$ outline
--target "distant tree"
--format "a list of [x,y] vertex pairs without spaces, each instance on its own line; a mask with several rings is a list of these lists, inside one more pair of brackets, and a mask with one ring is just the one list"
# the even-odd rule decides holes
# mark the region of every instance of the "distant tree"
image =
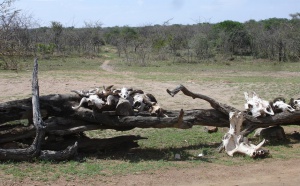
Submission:
[[197,33],[199,34],[193,35],[195,36],[191,39],[189,44],[192,49],[193,49],[195,53],[197,58],[200,60],[207,59],[211,57],[212,55],[211,50],[211,46],[210,48],[209,43],[208,36],[202,33]]
[[31,18],[28,16],[20,14],[20,10],[15,9],[13,5],[16,0],[5,0],[0,3],[0,66],[5,69],[19,69],[19,64],[20,58],[27,55],[31,55],[33,48],[33,42],[31,39],[30,34],[31,34],[29,29],[32,25]]
[[[188,49],[189,51],[189,46],[188,43],[190,35],[188,30],[186,30],[186,27],[181,25],[175,24],[177,25],[168,26],[168,33],[167,31],[168,37],[168,46],[173,56],[173,60],[174,62],[176,58],[180,58],[178,59],[183,60],[186,62],[189,62],[189,57],[187,59],[182,56],[184,55],[179,52],[183,49]],[[189,56],[189,52],[188,53]]]
[[287,59],[286,52],[286,34],[288,23],[288,19],[271,18],[261,21],[261,22],[263,26],[263,30],[264,36],[267,42],[268,46],[266,46],[268,50],[269,48],[268,54],[270,59],[274,60],[278,59],[278,61],[284,61]]
[[137,63],[142,66],[146,66],[149,60],[151,55],[155,55],[156,54],[152,51],[153,47],[152,38],[153,40],[153,31],[152,26],[146,25],[147,26],[140,27],[136,29],[137,34],[135,38],[132,43],[133,49],[132,55],[133,53],[135,60],[136,64]]
[[105,42],[103,38],[102,23],[99,21],[95,21],[97,22],[85,22],[85,27],[84,31],[87,37],[86,43],[87,45],[88,50],[92,51],[94,53],[99,53],[100,51],[100,47],[103,45],[105,45]]
[[168,26],[164,25],[155,25],[147,29],[151,29],[151,35],[150,35],[147,37],[151,39],[152,48],[152,52],[155,57],[153,58],[156,60],[167,60],[169,56],[170,51],[168,45],[169,47],[169,37]]
[[105,42],[110,44],[116,47],[117,49],[118,56],[119,56],[120,58],[122,49],[121,46],[122,46],[121,43],[121,29],[118,27],[112,27],[114,28],[109,28],[107,32],[104,35]]
[[137,33],[136,29],[126,26],[121,29],[120,38],[121,39],[120,41],[121,47],[124,52],[127,62],[129,62],[129,56],[130,48],[131,46],[138,37],[138,31]]
[[63,30],[63,25],[61,23],[56,21],[52,21],[51,23],[51,27],[53,34],[53,43],[55,44],[56,48],[60,53],[61,50],[61,43],[60,41]]
[[214,30],[216,42],[216,46],[219,51],[225,54],[233,55],[234,54],[243,55],[249,51],[250,49],[250,38],[246,29],[245,29],[243,24],[239,22],[227,20],[219,23],[215,24],[213,28]]
[[214,38],[211,38],[211,36],[212,24],[208,23],[198,23],[198,24],[193,26],[192,29],[194,29],[194,33],[192,37],[190,38],[189,45],[193,52],[193,55],[195,55],[198,61],[199,60],[205,60],[210,58],[214,56],[213,51],[213,45],[212,45]]
[[299,61],[300,59],[300,13],[296,13],[294,14],[290,14],[291,18],[292,18],[289,22],[287,29],[288,30],[286,34],[287,34],[286,37],[287,43],[286,41],[287,56],[288,60],[295,61]]

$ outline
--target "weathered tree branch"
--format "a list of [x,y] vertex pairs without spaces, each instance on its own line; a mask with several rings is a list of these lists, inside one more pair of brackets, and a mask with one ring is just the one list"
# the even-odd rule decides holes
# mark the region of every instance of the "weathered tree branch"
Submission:
[[0,149],[0,159],[3,160],[15,160],[19,161],[26,160],[30,160],[39,156],[42,155],[41,158],[45,158],[55,160],[61,160],[61,158],[68,158],[76,152],[77,146],[76,142],[75,145],[69,147],[65,151],[55,152],[41,151],[41,146],[44,139],[45,133],[45,126],[41,115],[39,102],[39,98],[38,73],[38,66],[37,59],[35,59],[34,64],[34,66],[32,78],[32,100],[33,122],[35,127],[36,133],[36,134],[35,138],[33,142],[28,148],[24,149]]
[[35,61],[32,79],[32,95],[33,115],[33,122],[35,126],[36,130],[36,136],[31,146],[25,149],[0,149],[0,159],[5,160],[28,160],[33,158],[39,156],[41,143],[45,133],[42,119],[41,118],[39,107],[39,98],[38,81],[37,77],[38,69],[37,71],[38,66],[37,61],[36,59]]
[[[297,111],[292,113],[290,112],[285,112],[279,113],[273,116],[264,117],[256,118],[244,112],[242,116],[246,119],[243,123],[244,129],[242,132],[243,135],[246,135],[250,133],[257,128],[278,125],[289,125],[293,124],[298,125],[300,124],[300,111]],[[167,91],[172,97],[176,95],[179,91],[181,91],[186,95],[192,97],[193,99],[197,98],[202,99],[210,103],[211,106],[215,109],[227,115],[228,117],[230,112],[240,112],[239,110],[235,108],[222,103],[220,103],[209,97],[201,94],[196,94],[190,91],[182,85],[180,85],[173,90],[171,90],[167,89]],[[219,125],[214,125],[217,126]]]

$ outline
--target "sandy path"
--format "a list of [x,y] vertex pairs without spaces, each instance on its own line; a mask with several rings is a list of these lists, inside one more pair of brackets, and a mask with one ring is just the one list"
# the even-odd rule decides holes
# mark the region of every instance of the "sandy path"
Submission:
[[110,72],[114,72],[113,68],[110,64],[109,66],[110,60],[105,60],[101,66],[99,67],[105,71]]
[[210,185],[214,185],[216,186],[221,185],[225,186],[236,185],[242,186],[251,185],[299,185],[300,180],[299,171],[300,159],[293,159],[291,160],[285,160],[261,162],[239,166],[228,166],[211,164],[211,165],[199,166],[192,168],[171,169],[166,171],[158,171],[153,174],[144,174],[121,176],[123,177],[111,179],[111,185],[122,185],[126,186],[135,185],[144,186],[151,185],[156,186],[160,185],[169,186],[173,185],[188,186]]

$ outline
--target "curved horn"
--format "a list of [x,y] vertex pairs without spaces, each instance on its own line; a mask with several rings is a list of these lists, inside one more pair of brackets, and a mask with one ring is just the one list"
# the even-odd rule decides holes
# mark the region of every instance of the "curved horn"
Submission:
[[249,100],[249,96],[247,92],[244,92],[244,95],[247,102]]
[[72,106],[72,109],[76,110],[80,108],[82,105],[82,104],[87,102],[88,101],[87,98],[83,97],[80,102],[78,106]]
[[[265,113],[270,115],[274,115],[274,112],[272,108],[270,107],[266,108],[263,109]],[[270,111],[268,111],[269,108]]]
[[255,147],[255,151],[256,151],[262,147],[266,140],[264,138],[263,141],[260,143]]
[[288,104],[287,109],[289,112],[294,112],[296,110],[294,109],[289,105]]

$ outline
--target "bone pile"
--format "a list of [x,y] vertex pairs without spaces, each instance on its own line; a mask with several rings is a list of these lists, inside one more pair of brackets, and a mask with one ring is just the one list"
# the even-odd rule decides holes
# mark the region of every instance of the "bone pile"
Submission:
[[115,110],[118,104],[121,100],[129,102],[132,108],[136,113],[143,112],[148,112],[152,114],[155,114],[159,116],[167,116],[163,114],[164,110],[158,105],[156,98],[152,94],[146,93],[142,90],[123,87],[122,89],[114,89],[112,84],[110,86],[88,90],[74,90],[70,91],[77,94],[82,97],[82,98],[78,106],[71,107],[76,110],[84,106],[87,102],[88,107],[100,112],[104,110]]
[[261,98],[254,92],[252,92],[252,96],[251,96],[246,92],[244,92],[245,98],[246,99],[245,108],[246,112],[254,117],[260,117],[272,116],[276,114],[277,113],[289,111],[287,112],[295,112],[295,111],[300,109],[300,99],[293,100],[295,99],[291,98],[290,104],[285,103],[285,99],[281,97],[276,98],[272,101],[267,101]]

